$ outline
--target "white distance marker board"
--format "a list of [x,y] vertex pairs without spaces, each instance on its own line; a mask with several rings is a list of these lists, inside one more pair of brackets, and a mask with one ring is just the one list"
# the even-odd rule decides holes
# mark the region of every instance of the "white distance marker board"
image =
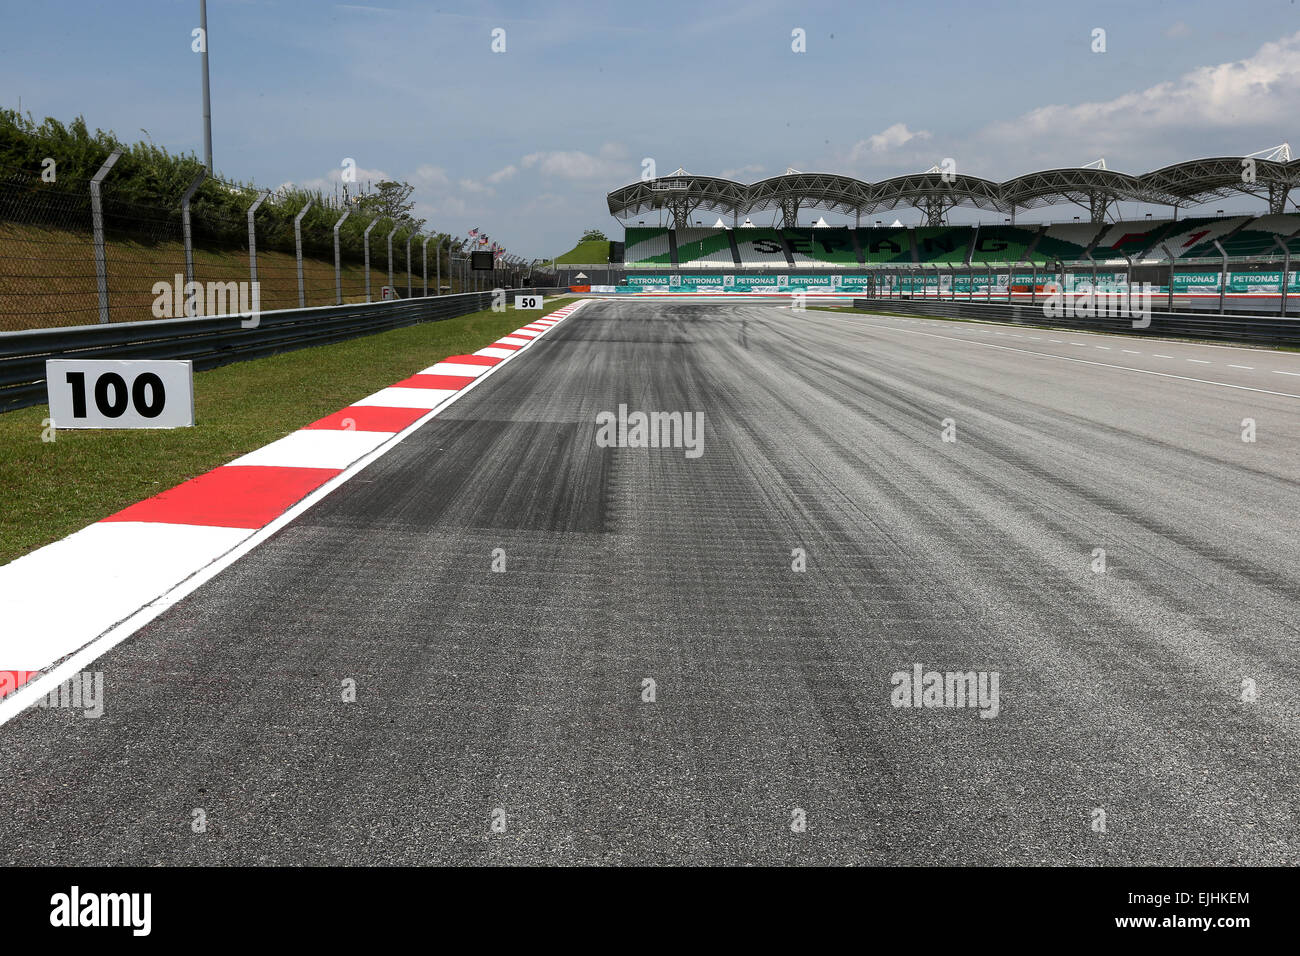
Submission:
[[190,361],[132,360],[59,360],[46,361],[47,392],[52,423],[55,428],[136,428],[161,429],[193,426],[195,421],[193,394],[193,367]]

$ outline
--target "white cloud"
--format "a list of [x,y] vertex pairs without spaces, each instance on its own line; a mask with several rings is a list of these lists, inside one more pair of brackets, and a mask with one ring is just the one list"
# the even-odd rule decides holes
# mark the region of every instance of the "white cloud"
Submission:
[[354,12],[369,13],[394,14],[399,12],[398,10],[391,8],[378,7],[369,5],[349,4],[337,3],[333,5],[337,9],[346,10]]
[[740,181],[744,178],[755,176],[764,172],[765,166],[758,164],[749,164],[737,168],[724,170],[719,174],[720,178],[729,179],[735,181]]
[[931,139],[931,134],[927,131],[914,131],[909,129],[905,123],[900,122],[892,125],[881,132],[855,143],[850,152],[850,159],[855,162],[873,154],[878,155],[898,148],[911,142]]
[[438,222],[439,217],[464,217],[472,212],[468,204],[461,198],[457,196],[440,197],[437,201],[417,201],[413,210],[416,216],[424,218],[430,222],[433,227],[442,230],[449,228],[445,222]]
[[596,155],[580,151],[539,151],[524,156],[519,164],[525,169],[536,169],[544,175],[575,180],[605,179],[616,180],[620,175],[629,181],[640,175],[640,167],[628,161],[626,148],[620,144],[605,143]]
[[512,178],[518,173],[518,169],[515,165],[510,164],[491,174],[487,178],[487,183],[496,184]]
[[551,214],[568,208],[570,204],[570,199],[551,192],[544,192],[535,196],[524,206],[522,211],[526,213],[532,213]]
[[[1294,125],[1295,104],[1300,101],[1300,37],[1300,33],[1263,45],[1254,55],[1243,60],[1197,68],[1175,79],[1104,101],[1067,105],[1051,105],[1032,110],[1010,121],[993,124],[980,132],[976,139],[1006,159],[1017,157],[1018,166],[1049,153],[1067,161],[1081,161],[1103,152],[1116,151],[1126,158],[1156,152],[1167,156],[1172,146],[1180,152],[1191,149],[1199,155],[1223,152],[1223,145],[1204,145],[1217,132],[1221,141],[1233,142],[1222,134],[1239,130],[1243,136],[1282,135]],[[1234,144],[1241,152],[1272,145],[1272,141],[1257,144],[1254,139]],[[1167,160],[1194,158],[1184,154]]]
[[1165,36],[1171,38],[1182,38],[1190,36],[1192,31],[1187,23],[1180,20],[1169,26],[1164,32]]
[[[295,183],[291,182],[284,184],[310,190],[320,190],[324,192],[332,192],[335,186],[342,183],[342,166],[329,170],[325,175],[304,180]],[[379,169],[367,169],[358,166],[355,171],[355,181],[351,184],[354,189],[357,184],[364,186],[367,182],[373,184],[393,178],[386,172]]]
[[450,185],[451,180],[444,168],[426,164],[419,166],[409,181],[416,189],[425,188],[444,188]]

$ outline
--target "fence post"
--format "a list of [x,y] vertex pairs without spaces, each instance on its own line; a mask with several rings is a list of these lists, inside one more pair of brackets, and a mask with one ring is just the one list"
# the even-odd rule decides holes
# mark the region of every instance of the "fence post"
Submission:
[[344,209],[343,215],[336,222],[333,227],[334,254],[336,287],[336,304],[342,305],[341,270],[340,245],[340,227],[350,214],[351,208]]
[[295,218],[294,223],[294,230],[297,273],[299,307],[305,307],[305,292],[303,266],[301,231],[300,225],[303,218],[313,204],[313,200],[309,200]]
[[[440,239],[435,248],[436,286],[435,291],[435,295],[441,295],[441,256],[440,251],[444,242],[449,241],[446,239]],[[449,258],[449,274],[450,272],[450,256]]]
[[412,284],[411,259],[411,245],[412,233],[408,228],[408,233],[406,241],[406,269],[408,276],[408,299],[412,297]]
[[269,190],[261,195],[250,207],[247,213],[247,220],[249,241],[250,273],[252,288],[256,289],[258,285],[255,225],[254,218],[256,212],[260,206],[271,194]]
[[1281,248],[1284,254],[1284,260],[1281,287],[1281,317],[1286,319],[1289,288],[1289,284],[1291,253],[1289,248],[1283,240],[1275,235],[1274,244]]
[[[205,167],[198,174],[182,196],[181,208],[185,264],[187,285],[195,280],[194,270],[190,208],[192,198],[197,189],[207,176],[207,171]],[[186,295],[186,313],[191,316],[194,314],[190,297]]]
[[1176,256],[1169,248],[1166,243],[1161,243],[1161,247],[1169,257],[1169,281],[1167,299],[1167,311],[1171,313],[1174,311],[1173,297],[1174,275]]
[[105,242],[100,188],[101,184],[121,155],[121,150],[114,149],[92,179],[89,187],[91,196],[93,239],[98,295],[99,320],[100,324],[110,323],[106,267]]
[[387,237],[388,280],[388,286],[391,293],[395,295],[392,246],[392,239],[398,228],[395,224]]
[[370,261],[369,236],[371,231],[378,223],[380,219],[375,219],[368,225],[363,234],[365,277],[365,281],[366,303],[372,302],[371,294]]
[[1220,253],[1222,258],[1220,281],[1220,294],[1219,299],[1218,314],[1223,315],[1225,311],[1225,297],[1227,281],[1228,259],[1228,255],[1217,238],[1213,240],[1214,244]]
[[427,267],[427,245],[432,237],[426,235],[423,239],[422,250],[422,267],[423,289],[423,296],[428,298]]

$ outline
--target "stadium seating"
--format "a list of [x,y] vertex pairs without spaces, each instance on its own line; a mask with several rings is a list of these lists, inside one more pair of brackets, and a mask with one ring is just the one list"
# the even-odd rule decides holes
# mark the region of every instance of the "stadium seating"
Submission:
[[761,227],[740,227],[735,232],[742,266],[751,267],[766,267],[773,268],[787,266],[787,261],[779,234],[776,229]]
[[[1217,237],[1230,257],[1257,257],[1281,254],[1274,242],[1275,237],[1285,239],[1300,230],[1300,215],[1270,215],[1255,219],[1225,239],[1218,236],[1208,237],[1199,244],[1187,250],[1182,256],[1189,258],[1219,258],[1220,254],[1213,244],[1212,239]],[[1286,241],[1293,254],[1300,254],[1300,236]]]
[[625,263],[628,267],[645,266],[661,267],[671,266],[672,260],[668,228],[627,227],[626,231],[625,256]]
[[965,263],[973,233],[972,226],[955,226],[953,227],[918,227],[915,231],[915,238],[918,260],[923,263],[932,263],[950,265],[961,265]]
[[820,227],[805,229],[784,229],[782,233],[790,247],[795,265],[823,265],[856,266],[858,261],[849,228]]
[[975,242],[971,257],[971,265],[1002,263],[1010,265],[1025,260],[1030,246],[1034,241],[1037,234],[1037,228],[1027,228],[1004,225],[981,226],[975,236]]
[[1227,234],[1245,222],[1248,217],[1194,217],[1169,223],[1149,246],[1148,258],[1168,259],[1165,246],[1177,257],[1189,257],[1192,249],[1201,244],[1208,246],[1213,256],[1218,259],[1218,253],[1213,251],[1213,240]]
[[720,266],[733,267],[734,263],[729,235],[727,229],[709,228],[687,228],[675,230],[679,265],[683,268],[715,267]]
[[880,227],[876,228],[862,228],[857,230],[860,245],[867,264],[894,263],[903,264],[914,262],[911,231],[904,228]]
[[1293,255],[1300,257],[1300,214],[1248,216],[1143,219],[1101,225],[1081,222],[1053,224],[958,226],[849,228],[838,226],[778,229],[765,227],[668,229],[660,227],[627,227],[625,259],[629,268],[661,268],[673,266],[673,240],[681,269],[734,267],[732,236],[743,268],[779,269],[788,266],[787,248],[795,267],[851,268],[858,265],[859,248],[866,266],[921,263],[961,267],[969,260],[972,267],[1067,263],[1086,264],[1089,250],[1096,263],[1120,264],[1125,256],[1166,261],[1165,244],[1180,259],[1218,262],[1220,254],[1213,244],[1217,238],[1232,259],[1281,257],[1273,239],[1283,239]]
[[1066,223],[1050,225],[1039,237],[1034,247],[1031,261],[1045,263],[1058,259],[1062,261],[1086,261],[1085,253],[1092,241],[1104,227],[1091,223]]
[[[1124,256],[1140,256],[1153,246],[1165,231],[1171,220],[1156,220],[1152,219],[1133,222],[1120,222],[1107,227],[1093,249],[1092,254],[1094,259],[1099,262],[1110,260],[1123,260]],[[1153,254],[1157,258],[1165,258],[1164,252]]]

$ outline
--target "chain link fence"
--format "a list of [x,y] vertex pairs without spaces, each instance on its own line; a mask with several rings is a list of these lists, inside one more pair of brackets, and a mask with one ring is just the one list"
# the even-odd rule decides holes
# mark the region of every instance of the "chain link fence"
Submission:
[[[378,301],[387,285],[397,297],[432,295],[523,284],[529,270],[522,262],[479,277],[469,272],[460,248],[446,239],[415,233],[390,219],[373,219],[354,210],[318,200],[303,209],[300,195],[281,196],[209,179],[206,184],[238,195],[239,203],[219,205],[195,196],[187,250],[183,196],[170,208],[142,206],[114,196],[111,171],[101,175],[99,240],[91,180],[46,182],[36,173],[0,170],[0,332],[176,317]],[[251,231],[246,209],[253,210]]]

